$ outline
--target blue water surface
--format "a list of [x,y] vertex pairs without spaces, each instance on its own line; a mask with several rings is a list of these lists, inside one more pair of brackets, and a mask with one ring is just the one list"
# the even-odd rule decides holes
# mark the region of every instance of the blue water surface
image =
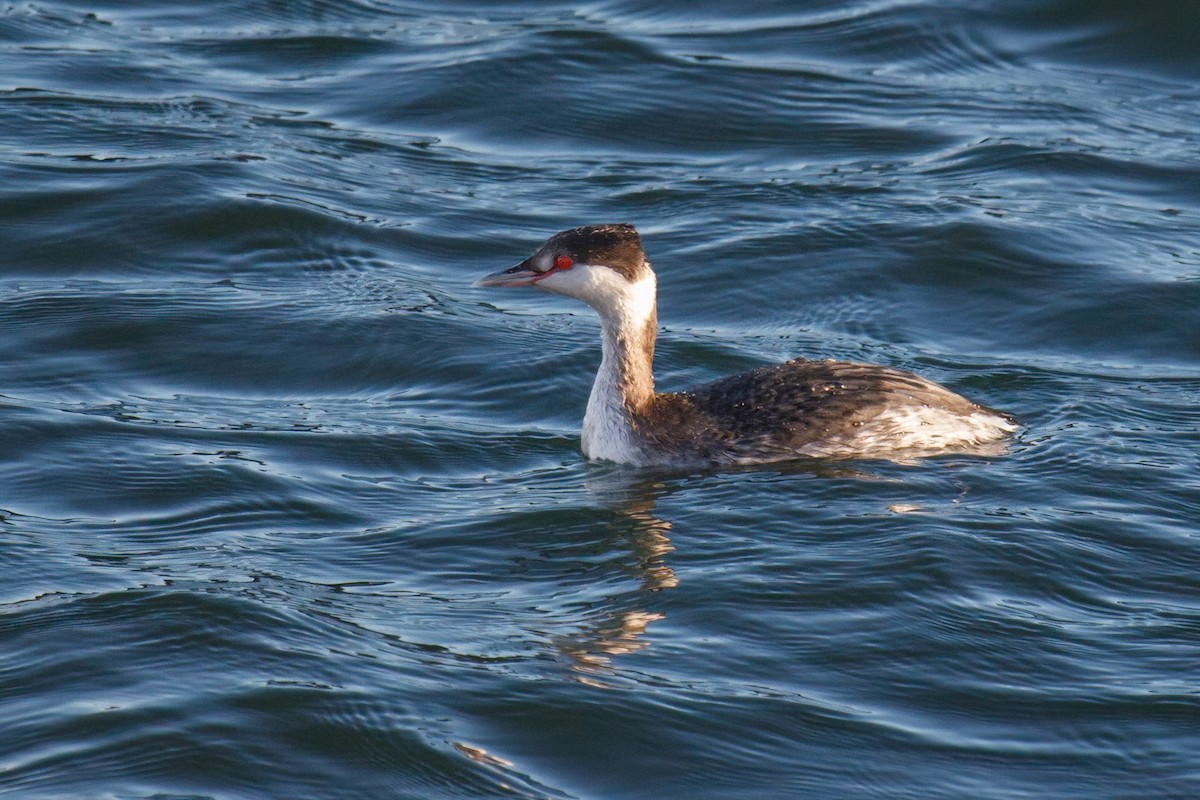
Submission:
[[[9,798],[883,798],[996,800],[1200,797],[1200,4],[1163,0],[872,0],[750,3],[332,0],[187,3],[35,0],[0,7],[0,792]],[[1018,417],[1024,426],[1004,455],[952,455],[915,462],[821,462],[725,471],[663,472],[584,462],[577,445],[580,420],[599,355],[598,322],[587,308],[543,293],[473,289],[474,278],[519,260],[557,229],[595,222],[637,223],[660,279],[658,385],[667,391],[794,356],[846,358],[910,369]]]

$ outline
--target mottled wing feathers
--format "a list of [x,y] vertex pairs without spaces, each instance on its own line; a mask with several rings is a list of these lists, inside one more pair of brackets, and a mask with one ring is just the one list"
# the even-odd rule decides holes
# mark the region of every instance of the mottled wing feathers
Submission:
[[657,395],[652,410],[634,422],[652,445],[692,451],[688,455],[699,460],[720,461],[759,460],[796,455],[805,445],[827,439],[830,435],[844,436],[888,410],[903,407],[939,406],[954,414],[968,415],[985,409],[933,383],[903,371],[855,363],[799,359],[725,378],[684,392]]

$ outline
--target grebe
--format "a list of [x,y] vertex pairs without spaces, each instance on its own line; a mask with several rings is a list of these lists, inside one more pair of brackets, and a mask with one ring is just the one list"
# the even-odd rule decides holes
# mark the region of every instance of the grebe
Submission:
[[900,458],[997,442],[1018,427],[1011,417],[966,399],[934,383],[904,371],[866,364],[797,359],[775,366],[762,367],[679,393],[655,393],[652,365],[657,330],[656,279],[633,225],[608,224],[575,228],[555,234],[519,265],[478,279],[477,287],[533,287],[583,300],[599,314],[603,340],[602,361],[589,398],[582,428],[582,450],[586,457],[632,465],[755,464],[801,457],[854,458]]

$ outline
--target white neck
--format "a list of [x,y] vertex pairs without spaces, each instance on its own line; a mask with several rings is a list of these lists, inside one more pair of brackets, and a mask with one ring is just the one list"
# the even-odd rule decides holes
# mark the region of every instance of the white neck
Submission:
[[601,323],[603,356],[589,399],[582,429],[582,450],[587,457],[629,464],[640,464],[644,459],[632,426],[631,414],[646,407],[654,396],[652,365],[654,342],[656,335],[656,280],[653,272],[647,268],[643,277],[632,283],[607,267],[580,264],[560,276],[540,282],[541,288],[575,297],[585,301],[598,312]]

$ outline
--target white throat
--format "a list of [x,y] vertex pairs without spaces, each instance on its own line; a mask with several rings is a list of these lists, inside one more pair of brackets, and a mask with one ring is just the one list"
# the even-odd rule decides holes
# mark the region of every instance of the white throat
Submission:
[[632,405],[653,396],[651,366],[652,340],[656,316],[656,278],[649,268],[643,277],[632,283],[608,267],[579,264],[568,271],[540,281],[539,288],[575,297],[591,305],[600,316],[603,353],[601,363],[591,390],[582,428],[582,450],[586,457],[628,464],[641,464],[647,460],[634,431],[631,417]]

